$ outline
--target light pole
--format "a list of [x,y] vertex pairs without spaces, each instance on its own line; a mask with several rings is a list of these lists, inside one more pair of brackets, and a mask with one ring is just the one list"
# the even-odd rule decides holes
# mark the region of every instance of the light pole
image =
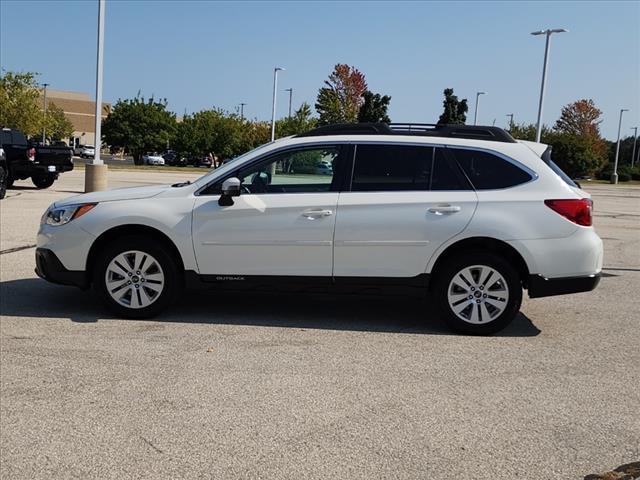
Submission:
[[240,110],[241,120],[244,120],[244,106],[248,104],[245,103],[240,103]]
[[621,109],[620,112],[618,132],[617,139],[616,151],[614,165],[614,169],[610,179],[610,184],[618,184],[618,177],[617,170],[619,154],[621,129],[622,119],[623,113],[630,110],[626,109]]
[[271,128],[271,141],[273,142],[275,139],[275,120],[276,110],[277,88],[277,76],[279,71],[284,71],[285,69],[281,67],[275,67],[274,70],[273,93],[272,111]]
[[513,127],[513,122],[514,114],[512,113],[510,114],[505,115],[510,118],[509,123],[509,129],[510,131]]
[[47,88],[50,84],[46,83],[43,83],[43,117],[42,138],[42,142],[43,146],[45,144],[46,134],[46,127],[47,107],[47,101],[46,103],[47,95]]
[[542,77],[537,121],[536,134],[536,142],[540,142],[541,134],[543,106],[543,102],[546,82],[546,77],[548,61],[548,57],[550,44],[550,38],[553,33],[558,33],[569,32],[565,29],[562,28],[558,29],[550,29],[533,32],[530,34],[536,36],[545,34],[546,38],[544,60]]
[[634,130],[634,140],[632,152],[631,163],[631,168],[633,168],[635,159],[636,146],[637,140],[637,135],[638,127],[636,126],[637,127],[633,127],[630,129]]
[[480,95],[483,95],[487,93],[485,92],[477,92],[476,95],[476,100],[474,118],[474,125],[477,125],[477,120],[479,105],[479,99]]
[[101,159],[101,124],[102,102],[103,53],[104,35],[105,5],[105,0],[98,0],[98,20],[97,43],[96,74],[95,117],[94,159],[85,167],[85,192],[101,190],[106,190],[107,186],[107,167]]
[[292,95],[293,89],[291,88],[290,88],[283,90],[289,92],[289,102],[288,115],[289,119],[291,117],[292,107]]

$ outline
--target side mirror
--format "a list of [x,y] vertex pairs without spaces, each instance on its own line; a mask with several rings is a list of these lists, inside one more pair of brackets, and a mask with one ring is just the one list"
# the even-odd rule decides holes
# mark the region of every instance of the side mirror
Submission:
[[232,197],[240,196],[241,192],[241,183],[239,179],[235,177],[232,177],[225,180],[222,185],[221,189],[222,193],[218,202],[220,206],[230,206],[234,204]]

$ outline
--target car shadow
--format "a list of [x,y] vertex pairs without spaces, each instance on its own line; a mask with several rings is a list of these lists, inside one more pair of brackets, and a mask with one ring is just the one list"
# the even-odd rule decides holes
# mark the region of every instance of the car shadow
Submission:
[[[171,309],[150,321],[221,325],[232,325],[400,333],[451,335],[451,331],[440,319],[432,306],[424,300],[402,296],[381,296],[286,293],[250,293],[236,293],[207,291],[187,291]],[[90,323],[100,321],[129,321],[114,316],[105,309],[93,292],[50,284],[40,279],[32,278],[7,281],[0,283],[0,313],[5,316],[35,318],[66,319],[80,323]],[[535,337],[541,332],[526,315],[519,313],[512,323],[495,336],[514,337]]]

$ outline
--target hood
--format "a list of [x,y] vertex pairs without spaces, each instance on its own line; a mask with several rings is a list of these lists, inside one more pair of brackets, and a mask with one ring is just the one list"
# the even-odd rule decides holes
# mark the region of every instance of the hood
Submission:
[[55,202],[55,207],[83,203],[96,203],[112,201],[125,200],[140,199],[153,197],[171,188],[170,185],[152,185],[154,186],[132,187],[95,192],[73,196]]

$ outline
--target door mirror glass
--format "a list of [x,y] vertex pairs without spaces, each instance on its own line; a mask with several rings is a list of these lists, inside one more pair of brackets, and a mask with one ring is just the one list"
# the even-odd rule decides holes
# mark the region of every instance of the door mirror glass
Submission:
[[240,196],[241,190],[241,183],[239,179],[235,177],[232,177],[225,180],[222,185],[221,191],[222,193],[218,203],[222,206],[230,206],[234,204],[232,197]]

